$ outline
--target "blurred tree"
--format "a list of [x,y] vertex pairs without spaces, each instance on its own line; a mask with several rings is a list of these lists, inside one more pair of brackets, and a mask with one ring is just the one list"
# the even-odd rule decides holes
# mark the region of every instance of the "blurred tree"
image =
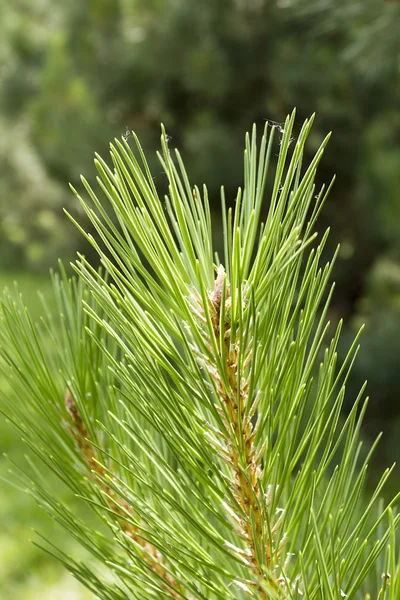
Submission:
[[384,79],[389,75],[398,77],[400,62],[400,0],[280,0],[279,4],[287,10],[294,11],[312,21],[315,33],[322,34],[334,31],[347,31],[347,39],[348,43],[343,52],[343,56],[346,61],[354,63],[367,78],[380,80]]

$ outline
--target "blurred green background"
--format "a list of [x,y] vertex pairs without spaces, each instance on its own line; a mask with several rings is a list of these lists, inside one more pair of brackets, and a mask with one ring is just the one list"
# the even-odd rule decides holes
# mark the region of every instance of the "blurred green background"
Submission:
[[[79,175],[94,176],[93,153],[106,154],[109,140],[134,128],[151,160],[156,184],[164,185],[162,170],[154,157],[163,121],[174,145],[182,149],[193,183],[207,182],[215,213],[219,211],[219,186],[223,182],[231,202],[242,179],[243,134],[255,121],[261,128],[267,120],[282,122],[295,105],[298,112],[298,124],[316,110],[317,117],[308,149],[311,156],[328,130],[334,132],[319,173],[321,183],[337,173],[337,180],[319,224],[320,231],[331,225],[329,252],[343,242],[334,274],[337,286],[331,311],[333,321],[344,316],[345,324],[342,352],[361,323],[368,324],[362,339],[362,348],[349,385],[349,404],[366,378],[371,401],[363,436],[370,440],[382,429],[385,434],[375,459],[374,470],[390,464],[400,457],[400,3],[394,0],[78,0],[0,0],[0,286],[17,282],[35,316],[41,312],[35,290],[40,287],[46,296],[50,289],[47,273],[60,257],[68,263],[78,250],[90,256],[90,250],[62,212],[64,206],[82,222],[86,222],[67,184],[79,185]],[[30,527],[38,528],[51,538],[54,527],[27,497],[2,483],[0,489],[0,598],[79,600],[89,597],[56,564],[28,542]],[[24,451],[15,434],[1,421],[0,448],[18,461]],[[6,476],[7,462],[1,458],[1,474]]]

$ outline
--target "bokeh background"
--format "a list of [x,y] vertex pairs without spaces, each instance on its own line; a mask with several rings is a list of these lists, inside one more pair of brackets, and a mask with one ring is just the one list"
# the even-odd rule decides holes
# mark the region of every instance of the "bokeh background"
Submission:
[[[340,240],[342,244],[334,274],[337,285],[330,316],[334,320],[345,317],[342,353],[362,322],[366,323],[361,349],[349,387],[349,403],[366,378],[371,401],[363,435],[369,442],[381,429],[385,433],[372,466],[372,476],[400,457],[400,3],[394,0],[70,0],[0,0],[0,287],[17,282],[36,318],[41,312],[35,289],[49,293],[48,268],[55,267],[59,256],[67,263],[79,252],[91,253],[62,211],[63,206],[85,223],[67,182],[79,187],[79,175],[94,176],[93,153],[106,154],[109,141],[133,128],[139,135],[153,166],[154,177],[162,186],[163,176],[155,157],[162,122],[166,125],[172,144],[181,148],[193,182],[207,183],[216,215],[219,209],[219,186],[223,182],[231,202],[242,179],[243,136],[254,121],[262,128],[266,119],[281,123],[296,105],[299,124],[314,111],[318,114],[307,151],[312,154],[328,131],[334,131],[319,174],[320,182],[338,176],[318,229],[332,228],[328,250],[331,254]],[[52,537],[55,527],[24,494],[0,483],[0,598],[78,600],[90,598],[54,561],[28,542],[31,526]],[[18,461],[24,451],[14,432],[1,420],[0,449]],[[7,461],[0,458],[1,475],[6,477]],[[391,484],[398,489],[400,478],[398,469]]]

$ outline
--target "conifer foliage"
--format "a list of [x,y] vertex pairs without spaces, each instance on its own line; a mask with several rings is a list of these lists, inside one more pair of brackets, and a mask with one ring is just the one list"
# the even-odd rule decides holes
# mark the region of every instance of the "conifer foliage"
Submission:
[[[303,150],[314,119],[306,121],[293,141],[294,112],[282,127],[266,124],[259,146],[255,127],[246,137],[244,157],[244,185],[230,209],[222,188],[223,257],[213,251],[211,216],[206,188],[192,187],[179,152],[170,150],[168,138],[162,130],[160,161],[169,186],[165,199],[160,198],[137,137],[117,139],[111,146],[111,163],[96,156],[97,188],[82,178],[85,194],[74,190],[97,232],[96,238],[80,229],[100,255],[100,271],[80,256],[74,266],[76,277],[69,280],[63,269],[53,277],[57,311],[52,317],[47,310],[40,324],[33,323],[23,303],[6,293],[2,299],[0,337],[2,363],[12,391],[4,400],[6,414],[20,431],[28,449],[28,467],[15,472],[25,488],[90,553],[83,563],[63,553],[50,539],[41,543],[101,600],[164,598],[195,600],[262,599],[399,599],[400,579],[395,533],[399,518],[395,512],[396,498],[384,506],[379,499],[391,469],[384,473],[375,490],[366,498],[364,485],[370,453],[362,452],[359,432],[366,405],[363,387],[348,417],[340,415],[346,384],[357,350],[357,338],[339,368],[336,363],[341,324],[330,334],[327,314],[333,287],[329,282],[333,261],[321,266],[321,257],[329,232],[317,237],[313,227],[330,189],[315,190],[315,175],[329,136],[323,142],[308,166],[302,164]],[[93,519],[62,502],[53,482],[54,475],[94,512]],[[48,468],[44,477],[37,460]]]

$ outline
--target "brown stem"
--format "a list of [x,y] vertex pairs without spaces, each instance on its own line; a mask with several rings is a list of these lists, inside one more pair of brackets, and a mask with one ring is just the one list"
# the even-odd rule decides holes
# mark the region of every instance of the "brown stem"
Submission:
[[140,529],[126,521],[126,515],[135,516],[129,504],[122,498],[106,483],[107,475],[105,470],[98,460],[98,454],[95,448],[91,442],[91,438],[74,400],[68,389],[65,396],[65,404],[73,426],[69,426],[69,430],[73,437],[80,453],[90,471],[96,478],[96,483],[99,483],[106,495],[108,505],[117,515],[121,516],[120,524],[125,533],[137,544],[142,547],[145,552],[144,558],[152,570],[154,572],[165,581],[164,589],[170,593],[173,598],[180,599],[184,596],[178,583],[168,571],[167,566],[163,557],[156,547],[142,538],[140,534]]
[[[220,265],[214,285],[214,289],[209,296],[209,308],[216,339],[220,339],[220,327],[224,326],[224,347],[219,358],[226,360],[228,385],[222,380],[216,365],[207,359],[206,364],[216,384],[223,408],[217,407],[225,429],[220,434],[225,443],[221,455],[231,468],[233,476],[232,484],[236,500],[241,509],[241,515],[237,514],[234,519],[238,533],[247,546],[246,560],[250,561],[252,571],[258,581],[266,580],[276,591],[283,590],[277,577],[270,575],[265,580],[265,571],[270,574],[274,568],[271,543],[268,533],[266,507],[269,503],[262,498],[259,483],[262,471],[261,459],[254,444],[255,432],[252,422],[252,416],[256,409],[256,404],[249,406],[248,384],[245,377],[238,381],[238,367],[240,344],[238,338],[231,346],[230,333],[230,317],[224,324],[220,324],[222,299],[225,294],[225,314],[229,314],[231,300],[229,286],[225,282],[225,271]],[[267,600],[267,593],[257,582],[252,586],[257,591],[261,600]],[[275,525],[270,521],[272,538],[279,527],[278,521]],[[245,363],[250,362],[251,349],[245,349]],[[264,542],[265,554],[260,558],[257,550],[263,547]],[[275,552],[275,558],[279,556],[281,549],[278,543]],[[197,313],[203,313],[205,308],[197,306]],[[252,590],[248,587],[249,594],[254,595]],[[248,580],[245,584],[252,585]]]

